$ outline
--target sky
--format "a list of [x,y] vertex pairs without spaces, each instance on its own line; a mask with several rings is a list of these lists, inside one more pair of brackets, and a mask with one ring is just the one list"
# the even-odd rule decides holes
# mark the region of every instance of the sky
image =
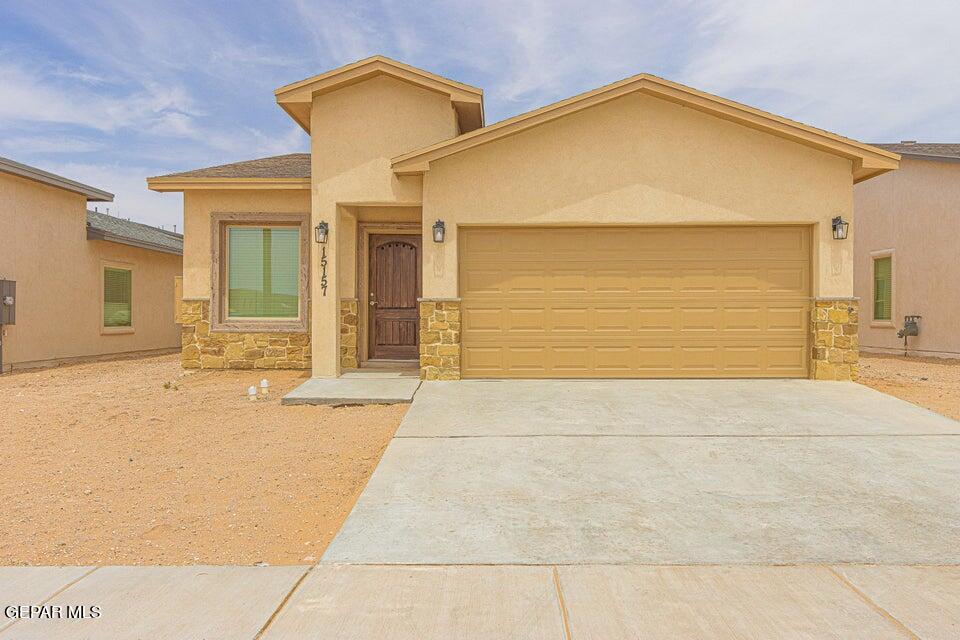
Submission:
[[274,0],[269,2],[78,0],[73,2],[0,0],[0,155],[116,193],[111,213],[151,224],[182,228],[182,196],[147,191],[145,177],[254,158],[309,150],[308,136],[275,104],[273,89],[377,53],[484,89],[488,124],[645,71],[866,142],[894,142],[906,139],[934,142],[960,142],[960,3],[955,0],[704,0],[571,2],[567,0],[379,1]]

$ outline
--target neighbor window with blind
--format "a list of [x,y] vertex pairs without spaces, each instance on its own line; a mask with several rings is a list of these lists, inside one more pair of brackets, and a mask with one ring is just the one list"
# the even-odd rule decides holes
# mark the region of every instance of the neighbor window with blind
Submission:
[[874,303],[873,320],[890,321],[892,312],[892,256],[876,257],[873,262],[874,284]]
[[226,287],[227,318],[284,319],[294,319],[299,317],[300,226],[247,226],[227,226],[226,248],[227,252]]
[[132,327],[132,270],[114,267],[104,267],[103,278],[103,326],[107,328]]

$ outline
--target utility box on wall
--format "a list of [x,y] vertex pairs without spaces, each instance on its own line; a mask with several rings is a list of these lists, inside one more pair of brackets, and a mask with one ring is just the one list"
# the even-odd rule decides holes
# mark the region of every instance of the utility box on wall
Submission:
[[9,280],[0,280],[0,325],[15,325],[16,293],[16,282]]

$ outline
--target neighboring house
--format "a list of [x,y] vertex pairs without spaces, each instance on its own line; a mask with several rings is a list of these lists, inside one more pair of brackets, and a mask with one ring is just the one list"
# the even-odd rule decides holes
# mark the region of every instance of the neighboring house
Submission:
[[175,321],[174,279],[182,274],[182,235],[87,210],[87,202],[112,202],[113,194],[10,160],[0,158],[0,280],[16,281],[15,324],[3,327],[3,371],[58,363],[77,358],[165,350],[180,347],[180,330]]
[[749,377],[805,377],[849,379],[857,372],[857,313],[853,292],[853,241],[833,239],[832,219],[853,222],[853,184],[897,168],[898,155],[643,73],[496,124],[484,127],[482,90],[377,55],[276,90],[276,101],[311,137],[311,153],[261,159],[147,179],[151,190],[184,192],[184,366],[205,368],[304,367],[323,378],[370,361],[418,361],[424,378]]
[[[960,144],[907,143],[874,145],[902,155],[900,170],[857,186],[853,192],[857,232],[855,239],[855,293],[861,300],[861,347],[866,351],[945,357],[960,357],[960,190]],[[907,315],[919,315],[919,335],[907,337],[907,342],[897,335]]]

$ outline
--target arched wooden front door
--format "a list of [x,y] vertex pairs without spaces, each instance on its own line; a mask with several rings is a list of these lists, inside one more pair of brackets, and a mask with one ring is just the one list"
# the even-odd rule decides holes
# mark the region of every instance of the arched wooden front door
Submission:
[[418,329],[419,321],[417,300],[420,295],[420,257],[421,237],[417,235],[381,235],[375,234],[370,236],[368,316],[369,320],[369,359],[417,359],[419,342]]

